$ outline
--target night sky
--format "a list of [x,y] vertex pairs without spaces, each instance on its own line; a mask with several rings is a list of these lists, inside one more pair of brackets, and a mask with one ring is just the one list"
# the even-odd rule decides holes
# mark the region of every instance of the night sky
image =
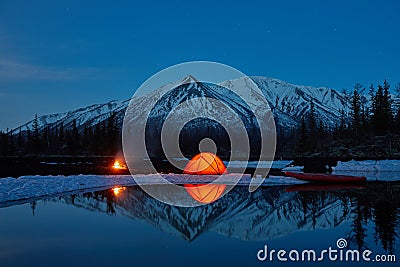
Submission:
[[400,1],[320,1],[229,1],[125,1],[25,1],[1,0],[0,5],[0,129],[14,128],[38,115],[66,111],[91,104],[130,98],[138,86],[152,75],[166,67],[179,63],[196,60],[210,60],[230,65],[249,75],[258,75],[276,78],[300,85],[325,86],[339,90],[352,87],[355,82],[365,84],[382,82],[386,77],[392,85],[400,81]]

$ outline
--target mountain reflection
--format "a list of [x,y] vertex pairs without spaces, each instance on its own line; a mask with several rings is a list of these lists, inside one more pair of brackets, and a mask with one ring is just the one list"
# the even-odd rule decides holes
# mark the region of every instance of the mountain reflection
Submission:
[[358,248],[366,248],[367,226],[372,223],[375,243],[379,243],[387,251],[393,252],[396,240],[398,241],[400,201],[399,197],[400,185],[396,183],[369,183],[363,187],[358,186],[354,188],[323,190],[300,188],[283,186],[263,187],[252,193],[248,193],[248,188],[238,186],[214,203],[198,207],[188,208],[171,206],[160,202],[149,196],[138,187],[127,187],[115,194],[115,189],[61,197],[57,201],[94,211],[103,212],[113,215],[117,214],[144,221],[163,231],[187,240],[192,241],[205,232],[212,231],[226,236],[243,240],[263,241],[288,235],[295,232],[317,229],[332,229],[346,222],[350,225],[346,238]]

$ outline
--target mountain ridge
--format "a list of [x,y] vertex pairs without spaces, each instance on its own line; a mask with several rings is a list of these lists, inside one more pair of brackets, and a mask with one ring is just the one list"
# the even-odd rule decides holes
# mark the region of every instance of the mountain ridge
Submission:
[[[277,125],[286,128],[293,128],[298,126],[302,117],[306,116],[310,109],[310,102],[313,101],[317,119],[322,120],[328,128],[332,128],[340,121],[340,110],[348,111],[349,103],[342,94],[331,88],[295,85],[278,79],[259,76],[250,76],[222,82],[218,84],[229,89],[242,90],[244,94],[252,94],[251,99],[257,98],[256,93],[246,89],[250,88],[245,84],[250,82],[249,79],[257,85],[267,101],[274,115]],[[112,112],[117,115],[118,126],[121,127],[126,108],[131,100],[113,100],[106,103],[98,104],[94,104],[67,112],[44,115],[38,117],[38,121],[39,131],[43,131],[46,126],[53,127],[62,125],[66,129],[71,128],[74,120],[79,130],[82,131],[84,125],[92,127],[99,123],[104,122]],[[188,82],[190,83],[197,82],[196,78],[190,75],[180,80],[161,87],[137,98],[142,101],[152,94],[157,93],[162,94],[164,91]],[[14,129],[15,134],[20,128],[21,131],[32,130],[35,119],[32,120]]]

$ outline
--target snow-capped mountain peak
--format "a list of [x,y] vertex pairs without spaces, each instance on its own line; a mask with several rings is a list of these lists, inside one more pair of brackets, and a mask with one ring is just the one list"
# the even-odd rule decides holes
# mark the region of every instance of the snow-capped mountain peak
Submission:
[[[160,96],[168,95],[165,103],[175,104],[194,97],[211,97],[224,100],[232,106],[237,108],[237,112],[243,112],[243,117],[247,116],[246,111],[238,96],[248,100],[247,106],[254,110],[264,110],[267,102],[273,112],[276,124],[284,129],[290,129],[298,126],[301,119],[309,113],[311,100],[314,104],[317,119],[322,120],[327,127],[332,127],[340,121],[340,110],[347,110],[349,105],[348,100],[340,93],[332,89],[324,87],[298,86],[277,79],[257,76],[224,81],[217,85],[199,82],[194,76],[188,75],[180,80],[161,87],[137,98],[132,100],[134,105],[155,105],[154,101],[158,100]],[[122,121],[125,111],[131,100],[111,101],[107,103],[91,105],[87,107],[74,110],[69,112],[46,115],[38,117],[39,130],[43,130],[46,126],[51,127],[63,125],[67,129],[72,126],[73,120],[81,131],[84,126],[93,126],[106,120],[112,112],[116,115],[119,126],[122,127]],[[24,131],[33,129],[34,119],[18,128]],[[160,105],[159,112],[165,112],[170,108]],[[228,93],[227,89],[233,89],[237,94]],[[258,86],[259,90],[254,90],[254,83]]]
[[199,82],[195,77],[191,75],[188,75],[182,79],[182,84],[190,83]]

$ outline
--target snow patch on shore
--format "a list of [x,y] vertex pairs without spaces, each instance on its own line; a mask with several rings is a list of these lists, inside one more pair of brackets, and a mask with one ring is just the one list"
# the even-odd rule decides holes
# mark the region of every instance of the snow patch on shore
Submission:
[[400,160],[372,160],[358,161],[352,160],[347,162],[343,162],[339,161],[336,167],[333,167],[333,174],[345,175],[366,176],[368,180],[387,181],[400,181]]
[[[6,206],[6,202],[50,196],[56,196],[62,194],[72,194],[83,191],[88,192],[108,189],[117,186],[133,186],[139,184],[156,185],[172,183],[177,184],[202,184],[209,183],[220,177],[219,183],[231,185],[240,179],[237,185],[248,186],[252,179],[250,175],[229,174],[221,176],[209,175],[195,176],[197,175],[175,174],[163,174],[162,176],[165,180],[159,179],[159,175],[150,174],[148,175],[135,175],[134,177],[129,175],[88,175],[66,176],[25,176],[18,178],[4,178],[0,179],[0,206]],[[304,182],[292,178],[275,176],[271,176],[262,183],[263,186],[267,186],[291,184],[304,183]],[[262,182],[262,177],[258,178]]]

